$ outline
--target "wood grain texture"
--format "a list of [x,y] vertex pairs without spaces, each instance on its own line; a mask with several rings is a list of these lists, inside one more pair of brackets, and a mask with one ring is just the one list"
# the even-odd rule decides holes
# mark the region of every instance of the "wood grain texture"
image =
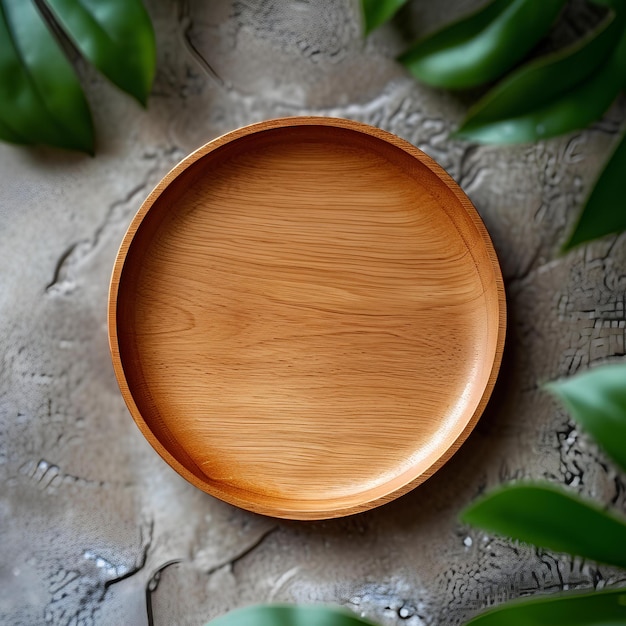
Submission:
[[187,479],[210,494],[256,512],[296,519],[317,519],[351,514],[384,503],[424,481],[454,453],[475,425],[491,392],[501,359],[505,328],[504,292],[498,263],[486,230],[471,203],[456,184],[433,160],[394,135],[353,121],[325,118],[289,118],[262,123],[234,131],[202,147],[171,171],[147,199],[125,235],[112,276],[109,310],[110,345],[119,385],[136,423],[161,456]]

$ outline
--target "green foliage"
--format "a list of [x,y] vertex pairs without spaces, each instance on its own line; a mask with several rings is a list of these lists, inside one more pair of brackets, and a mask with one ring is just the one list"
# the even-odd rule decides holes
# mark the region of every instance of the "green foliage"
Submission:
[[547,388],[559,398],[572,415],[593,437],[622,469],[626,472],[626,363],[622,363],[597,367],[576,376],[549,384]]
[[36,0],[0,0],[0,139],[21,144],[44,144],[94,153],[93,125],[88,105],[75,72],[54,36],[48,20],[54,20],[55,26],[65,33],[83,55],[119,87],[145,103],[152,84],[155,68],[155,44],[152,26],[141,0],[42,0],[44,11],[40,11]]
[[56,20],[80,51],[82,55],[115,84],[145,105],[150,91],[155,71],[155,39],[149,16],[140,0],[50,0],[46,0]]
[[[488,530],[547,548],[626,568],[626,521],[558,488],[531,484],[511,484],[491,493],[462,512],[462,520]],[[600,367],[548,386],[580,422],[622,467],[626,468],[626,455],[624,448],[626,428],[626,362]],[[626,623],[626,588],[607,592],[595,592],[583,595],[569,594],[538,600],[528,600],[503,605],[472,620],[468,626],[489,626],[503,623],[533,626],[566,624],[585,626],[617,626]]]
[[[623,35],[622,21],[610,15],[595,32],[565,49],[531,62],[506,78],[473,106],[456,135],[465,139],[486,143],[520,143],[551,137],[585,127],[603,114],[622,88],[621,70],[626,61],[626,39]],[[615,48],[620,36],[623,41]]]
[[626,568],[626,521],[609,514],[598,507],[560,489],[549,485],[529,484],[512,484],[490,493],[467,508],[462,515],[463,521],[492,532],[556,551],[582,556],[596,561]]
[[90,112],[74,70],[61,51],[32,3],[27,0],[0,0],[0,120],[3,139],[16,141],[20,143],[45,143],[61,147],[93,152],[93,130]]
[[210,626],[374,626],[371,622],[361,619],[352,613],[340,608],[317,606],[268,605],[259,605],[236,610],[209,622]]
[[[417,42],[398,58],[414,76],[427,84],[453,89],[472,87],[503,77],[502,81],[490,89],[471,109],[454,136],[476,142],[502,144],[533,142],[584,128],[602,117],[624,87],[626,72],[626,0],[589,0],[606,8],[609,14],[596,30],[564,49],[529,62],[517,69],[513,68],[547,32],[565,2],[558,0],[493,0],[480,10],[449,25]],[[624,191],[621,173],[626,165],[626,145],[621,141],[589,196],[574,231],[562,248],[566,250],[599,237],[626,230],[626,210],[620,200]],[[374,0],[362,0],[363,4],[376,4]]]
[[408,0],[362,0],[362,9],[364,20],[365,30],[365,34],[369,33],[373,30],[393,17],[395,14]]
[[624,179],[626,171],[626,137],[623,132],[620,140],[590,194],[573,232],[563,248],[566,251],[578,245],[606,235],[626,230],[626,212],[623,201],[624,185]]
[[416,43],[399,59],[415,77],[431,85],[452,89],[473,87],[498,78],[526,55],[547,32],[563,6],[566,0],[495,0],[475,13],[452,24]]
[[510,602],[485,612],[469,621],[465,626],[623,626],[626,622],[626,590],[619,589],[606,591],[587,593],[572,593],[565,596],[560,595]]

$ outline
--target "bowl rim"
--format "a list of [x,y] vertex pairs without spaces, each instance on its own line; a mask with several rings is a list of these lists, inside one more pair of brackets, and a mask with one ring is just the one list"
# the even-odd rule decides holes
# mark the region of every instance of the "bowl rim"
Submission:
[[[336,518],[367,511],[400,497],[428,479],[454,455],[472,432],[491,397],[501,365],[505,341],[507,320],[505,291],[501,268],[490,236],[475,207],[453,178],[432,158],[407,141],[389,132],[362,122],[342,118],[314,116],[294,116],[277,118],[244,126],[224,134],[206,143],[186,156],[164,176],[145,199],[126,230],[116,256],[110,281],[107,314],[109,347],[115,376],[123,398],[135,423],[143,435],[164,461],[191,484],[214,497],[246,510],[273,517],[297,520],[318,520]],[[177,177],[202,158],[228,144],[250,135],[269,130],[284,129],[297,126],[318,126],[339,128],[365,134],[393,145],[418,161],[436,175],[453,193],[477,230],[484,246],[494,275],[498,312],[498,325],[494,356],[487,382],[474,412],[458,436],[427,469],[398,487],[393,487],[382,495],[355,503],[336,506],[305,509],[297,507],[290,509],[286,507],[277,508],[239,497],[232,493],[218,493],[184,466],[163,444],[152,431],[136,404],[125,374],[121,357],[117,324],[118,295],[126,258],[141,224],[161,194]]]

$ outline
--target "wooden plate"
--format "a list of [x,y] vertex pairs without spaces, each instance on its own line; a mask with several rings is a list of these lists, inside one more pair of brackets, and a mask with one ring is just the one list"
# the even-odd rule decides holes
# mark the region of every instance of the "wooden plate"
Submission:
[[188,481],[218,498],[255,512],[292,519],[323,519],[363,511],[393,499],[427,479],[454,453],[472,430],[487,401],[499,368],[505,332],[505,300],[498,262],[485,227],[467,197],[438,164],[410,144],[386,132],[349,120],[307,117],[275,120],[236,130],[205,145],[177,165],[146,199],[124,238],[112,275],[109,309],[109,337],[114,367],[123,396],[138,426],[159,454]]

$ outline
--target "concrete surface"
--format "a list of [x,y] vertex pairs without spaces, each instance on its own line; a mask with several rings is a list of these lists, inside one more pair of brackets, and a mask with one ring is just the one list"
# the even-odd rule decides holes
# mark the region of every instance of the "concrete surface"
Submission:
[[[484,490],[514,477],[545,477],[624,509],[624,480],[539,387],[543,382],[624,353],[626,264],[624,237],[613,237],[559,258],[557,252],[625,116],[623,100],[590,129],[555,140],[519,147],[481,147],[447,139],[447,134],[462,117],[470,99],[420,86],[392,60],[408,39],[477,4],[469,1],[413,2],[395,26],[386,26],[363,42],[357,2],[345,0],[301,1],[151,0],[159,47],[158,74],[147,112],[87,68],[82,69],[99,131],[96,159],[52,150],[0,146],[0,620],[1,624],[129,624],[198,625],[234,607],[266,600],[339,603],[389,626],[459,625],[482,607],[537,590],[600,586],[621,580],[613,570],[491,537],[458,522],[458,511]],[[506,280],[510,320],[503,369],[492,402],[474,434],[455,457],[430,481],[396,502],[363,515],[328,522],[306,523],[276,521],[239,510],[195,490],[170,469],[142,438],[122,403],[109,360],[105,320],[108,281],[116,250],[127,224],[152,186],[186,153],[221,133],[249,122],[298,113],[343,116],[375,124],[407,139],[440,161],[471,196],[492,234]],[[578,3],[554,35],[565,39],[580,31],[591,18]]]

